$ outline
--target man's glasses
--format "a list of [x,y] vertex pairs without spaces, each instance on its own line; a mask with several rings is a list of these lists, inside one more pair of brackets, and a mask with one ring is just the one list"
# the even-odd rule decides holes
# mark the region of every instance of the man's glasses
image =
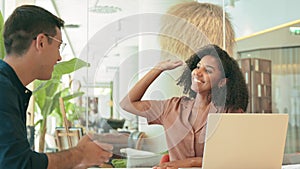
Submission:
[[59,49],[61,55],[64,49],[67,44],[63,42],[63,41],[53,37],[47,34],[44,35],[47,36],[47,37],[60,43],[60,46]]

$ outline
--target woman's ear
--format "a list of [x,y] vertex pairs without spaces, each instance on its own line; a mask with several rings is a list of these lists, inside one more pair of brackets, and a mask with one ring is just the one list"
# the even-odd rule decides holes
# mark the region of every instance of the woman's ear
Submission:
[[220,80],[218,84],[218,87],[221,88],[225,86],[227,84],[228,80],[227,78],[224,78]]

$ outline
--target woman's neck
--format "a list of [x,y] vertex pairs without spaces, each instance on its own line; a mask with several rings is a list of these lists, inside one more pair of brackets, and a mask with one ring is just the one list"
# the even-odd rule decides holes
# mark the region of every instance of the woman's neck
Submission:
[[195,98],[195,105],[193,105],[200,108],[207,107],[210,103],[211,102],[210,99],[208,97],[208,95],[205,95],[197,94]]

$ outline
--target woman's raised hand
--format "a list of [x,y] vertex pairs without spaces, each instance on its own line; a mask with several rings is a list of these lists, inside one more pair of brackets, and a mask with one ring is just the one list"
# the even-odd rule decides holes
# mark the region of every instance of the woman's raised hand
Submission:
[[166,70],[171,70],[176,68],[182,65],[183,65],[183,61],[179,60],[171,61],[173,60],[167,59],[169,60],[165,60],[158,63],[155,67],[157,69],[159,69],[163,71]]

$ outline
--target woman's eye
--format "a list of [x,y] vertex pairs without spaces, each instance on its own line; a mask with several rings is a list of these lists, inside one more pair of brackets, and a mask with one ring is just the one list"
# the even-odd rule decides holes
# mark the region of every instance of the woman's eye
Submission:
[[199,69],[203,66],[201,64],[197,64],[197,69]]
[[207,74],[208,73],[212,73],[212,70],[206,69]]

